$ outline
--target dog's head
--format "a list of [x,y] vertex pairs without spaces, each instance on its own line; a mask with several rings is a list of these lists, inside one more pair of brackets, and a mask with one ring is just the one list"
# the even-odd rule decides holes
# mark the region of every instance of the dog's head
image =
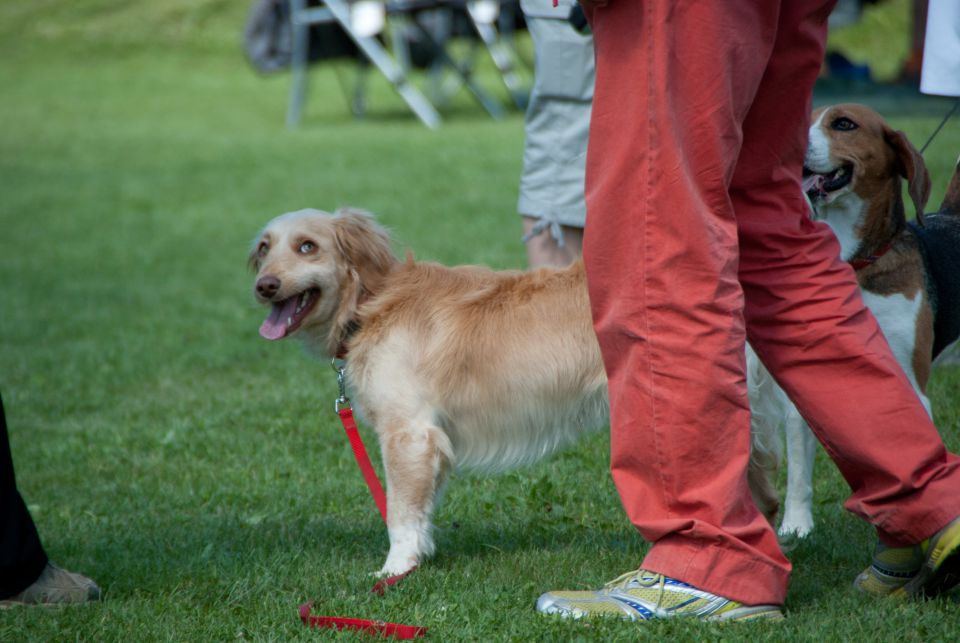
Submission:
[[902,207],[899,176],[908,181],[908,192],[914,204],[918,219],[922,220],[922,213],[930,192],[930,179],[921,155],[902,132],[893,130],[877,112],[863,105],[853,104],[842,104],[818,109],[813,112],[804,164],[803,188],[815,206],[830,204],[853,195],[865,202],[878,198],[893,198]]
[[350,324],[354,321],[358,306],[368,297],[376,293],[386,276],[396,264],[387,233],[368,213],[356,210],[342,209],[332,214],[312,209],[307,209],[281,215],[269,222],[253,242],[249,261],[256,274],[254,293],[258,301],[272,308],[260,328],[260,334],[271,341],[298,334],[317,346],[324,355],[332,356],[345,337]]

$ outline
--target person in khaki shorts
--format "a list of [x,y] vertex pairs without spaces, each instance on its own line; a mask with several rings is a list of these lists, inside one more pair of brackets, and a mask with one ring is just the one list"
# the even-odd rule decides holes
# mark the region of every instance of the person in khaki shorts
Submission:
[[552,0],[521,0],[521,5],[534,46],[535,56],[535,76],[525,120],[525,140],[523,170],[520,181],[518,210],[522,217],[524,237],[530,267],[565,266],[580,256],[586,212],[584,201],[584,171],[594,77],[593,39],[589,34],[579,32],[569,18],[575,7],[575,0],[560,0],[555,8]]

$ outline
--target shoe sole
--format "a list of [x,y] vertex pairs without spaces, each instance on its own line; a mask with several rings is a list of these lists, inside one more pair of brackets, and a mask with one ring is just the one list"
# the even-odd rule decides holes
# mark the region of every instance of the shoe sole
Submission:
[[8,610],[24,608],[58,609],[70,605],[75,605],[79,603],[32,603],[17,601],[2,601],[0,604],[0,610]]
[[774,622],[783,621],[787,619],[779,607],[767,605],[759,606],[744,606],[732,610],[717,617],[707,617],[703,620],[710,622],[721,622],[726,623],[735,622],[758,621],[769,621]]

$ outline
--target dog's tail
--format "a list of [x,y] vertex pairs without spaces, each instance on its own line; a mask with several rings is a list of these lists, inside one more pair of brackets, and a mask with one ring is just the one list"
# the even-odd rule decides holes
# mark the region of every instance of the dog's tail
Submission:
[[943,201],[939,211],[943,213],[948,213],[956,215],[960,215],[960,158],[958,158],[954,173],[949,184]]

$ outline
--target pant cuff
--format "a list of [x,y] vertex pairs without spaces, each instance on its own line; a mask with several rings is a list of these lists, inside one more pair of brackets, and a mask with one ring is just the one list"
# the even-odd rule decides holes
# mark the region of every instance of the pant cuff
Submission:
[[717,595],[749,605],[773,604],[782,606],[786,596],[790,570],[789,563],[785,568],[715,545],[695,546],[667,538],[657,542],[648,553],[642,564],[642,568],[671,577]]

